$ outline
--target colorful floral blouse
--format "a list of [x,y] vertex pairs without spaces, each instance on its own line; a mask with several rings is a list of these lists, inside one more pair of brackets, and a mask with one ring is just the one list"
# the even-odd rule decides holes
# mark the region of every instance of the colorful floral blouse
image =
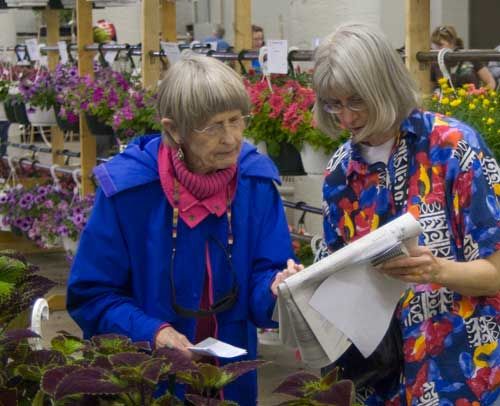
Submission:
[[[388,164],[379,162],[369,165],[361,157],[359,146],[346,142],[334,155],[328,165],[323,188],[324,232],[329,251],[334,251],[409,210],[418,219],[423,228],[419,243],[430,248],[435,256],[463,261],[487,257],[500,248],[500,171],[497,163],[479,135],[463,123],[438,114],[416,110],[402,123],[400,135],[393,148]],[[398,311],[404,341],[405,369],[398,395],[386,393],[382,389],[364,388],[358,392],[358,399],[368,404],[427,406],[442,405],[493,405],[500,392],[500,350],[498,346],[500,314],[500,293],[493,297],[465,297],[437,284],[414,285],[401,300]]]

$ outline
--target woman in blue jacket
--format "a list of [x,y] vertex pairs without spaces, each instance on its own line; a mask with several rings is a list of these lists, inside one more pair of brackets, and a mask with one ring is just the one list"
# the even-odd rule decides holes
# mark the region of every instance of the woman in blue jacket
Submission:
[[[116,333],[127,335],[134,341],[148,340],[156,347],[167,346],[189,354],[187,347],[210,336],[248,350],[248,355],[231,361],[256,358],[256,327],[277,327],[271,319],[278,283],[303,268],[290,259],[293,255],[283,207],[274,182],[279,182],[278,172],[270,160],[242,141],[242,134],[249,116],[249,100],[241,79],[232,69],[212,58],[190,54],[170,68],[159,90],[158,107],[163,127],[163,136],[140,137],[121,154],[94,170],[100,185],[93,213],[82,235],[69,280],[67,307],[87,338],[95,334]],[[245,405],[255,405],[257,396],[256,373],[248,373],[224,389],[224,398]]]

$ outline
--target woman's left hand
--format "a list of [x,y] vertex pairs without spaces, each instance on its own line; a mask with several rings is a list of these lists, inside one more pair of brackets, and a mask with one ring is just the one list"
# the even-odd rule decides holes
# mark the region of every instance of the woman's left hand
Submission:
[[431,283],[440,283],[440,277],[443,267],[443,259],[435,257],[427,247],[420,246],[409,249],[409,256],[399,257],[385,262],[377,269],[381,272],[391,277],[410,283],[422,284]]
[[293,259],[288,259],[287,264],[287,268],[282,271],[277,273],[273,282],[271,286],[271,291],[276,297],[278,292],[277,290],[279,284],[289,277],[304,269],[304,266],[301,264],[296,264]]

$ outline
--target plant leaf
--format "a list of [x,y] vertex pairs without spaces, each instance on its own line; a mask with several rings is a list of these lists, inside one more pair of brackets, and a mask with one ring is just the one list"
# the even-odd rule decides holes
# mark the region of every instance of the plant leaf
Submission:
[[149,341],[140,341],[136,342],[133,342],[132,344],[136,349],[140,351],[151,352],[151,346]]
[[197,371],[197,366],[191,359],[185,355],[180,351],[174,349],[170,349],[163,347],[153,352],[153,357],[166,359],[171,365],[169,373],[173,374],[177,374],[178,372],[182,372]]
[[11,330],[6,332],[3,339],[1,340],[0,341],[0,345],[2,345],[10,342],[14,342],[29,338],[40,338],[40,336],[31,330],[27,329],[14,329],[16,330]]
[[326,386],[330,386],[337,382],[339,378],[339,369],[340,368],[336,367],[335,368],[328,373],[328,374],[321,378],[321,386],[325,385]]
[[72,336],[65,336],[61,335],[56,337],[51,340],[51,345],[52,349],[60,352],[67,356],[72,354],[78,351],[82,350],[85,345],[82,339]]
[[109,357],[110,362],[115,366],[122,366],[137,367],[147,361],[151,359],[151,356],[143,353],[131,352],[125,352],[121,353],[115,354]]
[[300,371],[287,377],[272,393],[280,393],[289,395],[297,397],[303,397],[306,392],[306,387],[308,383],[318,381],[318,377],[313,374],[304,371]]
[[331,386],[329,390],[327,391],[320,392],[314,395],[312,399],[328,404],[334,404],[337,406],[351,406],[354,400],[355,394],[354,385],[352,381],[348,380],[341,380]]
[[233,378],[232,380],[238,379],[237,378],[246,373],[256,369],[268,363],[268,361],[260,360],[252,360],[250,361],[243,361],[231,363],[224,366],[222,368],[225,372],[231,374]]
[[85,394],[90,395],[111,395],[126,392],[127,389],[115,383],[116,379],[114,379],[110,372],[102,369],[91,367],[77,369],[63,378],[57,387],[55,395],[55,400],[60,400],[68,396]]
[[125,336],[116,334],[105,334],[101,335],[98,335],[91,338],[92,345],[94,344],[96,352],[106,355],[117,354],[123,352],[130,351],[134,351],[134,347],[131,342],[129,338]]
[[65,366],[59,367],[46,371],[43,375],[41,381],[41,389],[50,396],[54,397],[56,392],[57,386],[65,376],[79,369],[83,369],[83,367],[75,365],[67,365]]

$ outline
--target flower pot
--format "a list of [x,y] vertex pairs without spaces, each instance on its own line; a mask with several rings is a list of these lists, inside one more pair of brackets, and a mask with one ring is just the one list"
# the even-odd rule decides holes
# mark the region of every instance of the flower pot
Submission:
[[300,176],[305,175],[304,169],[302,163],[299,151],[291,144],[286,142],[280,144],[280,150],[278,156],[269,155],[276,165],[279,171],[280,175],[285,176]]
[[95,137],[108,137],[113,136],[114,132],[111,126],[107,125],[94,116],[87,113],[86,112],[85,116],[89,129]]
[[79,120],[75,123],[71,123],[67,120],[59,116],[59,114],[61,107],[59,104],[56,104],[54,108],[56,114],[55,115],[57,124],[62,131],[64,132],[68,132],[79,133]]
[[56,119],[55,112],[53,107],[47,110],[36,107],[33,107],[28,104],[26,105],[27,111],[27,116],[30,122],[34,126],[52,126],[57,124]]
[[324,172],[331,156],[326,154],[321,150],[315,150],[309,143],[304,143],[303,147],[300,152],[300,154],[304,170],[308,175],[322,175]]
[[63,246],[66,252],[72,255],[75,255],[77,250],[78,245],[78,241],[73,240],[66,236],[63,237],[62,238],[61,237]]
[[4,103],[2,102],[0,102],[0,121],[7,121],[8,119],[6,115],[5,109],[4,107]]
[[17,101],[12,104],[13,106],[16,119],[15,122],[27,126],[31,124],[28,118],[26,110],[26,106],[24,102],[21,102]]
[[7,98],[4,103],[4,108],[6,115],[7,120],[12,123],[18,122],[17,121],[12,101],[12,99]]

